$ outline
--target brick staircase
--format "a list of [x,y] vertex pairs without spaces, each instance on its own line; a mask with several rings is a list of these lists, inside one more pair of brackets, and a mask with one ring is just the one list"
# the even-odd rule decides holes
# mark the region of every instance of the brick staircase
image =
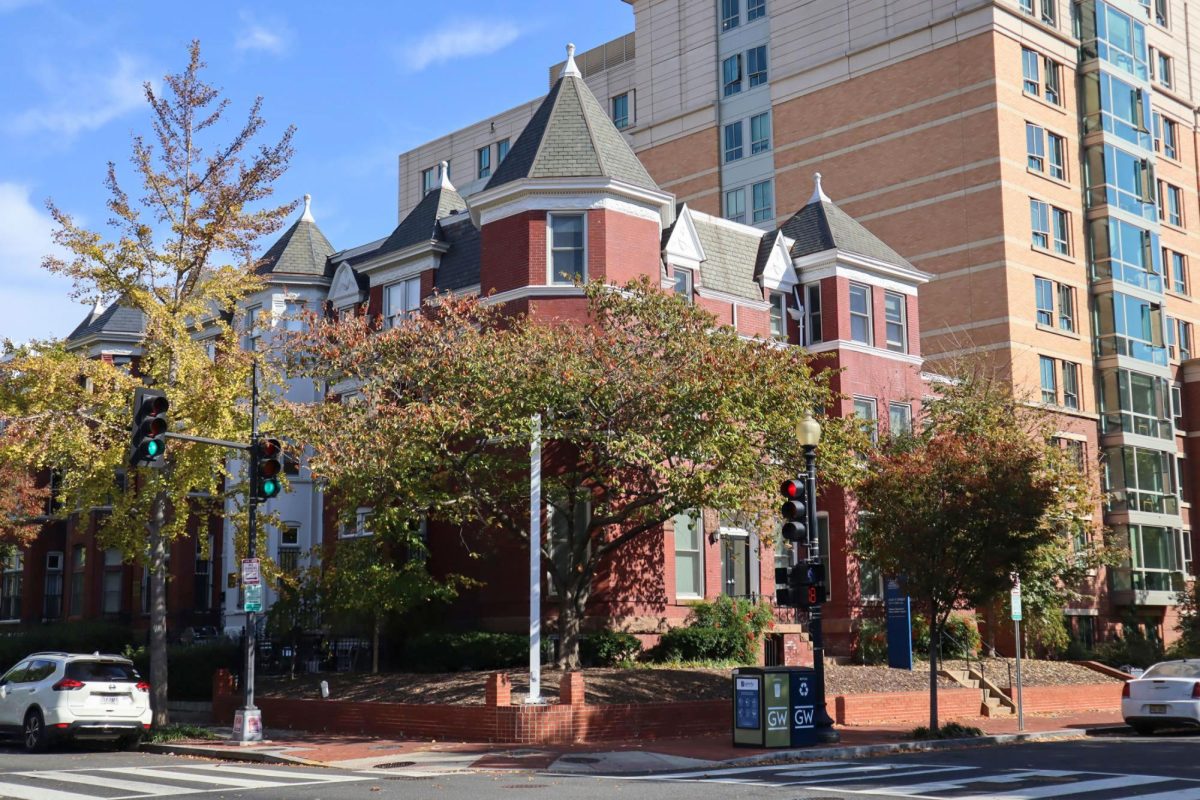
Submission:
[[1015,705],[1014,701],[989,680],[975,666],[970,666],[966,669],[941,669],[938,674],[965,688],[978,689],[981,693],[981,715],[987,717],[1009,716],[1015,713]]

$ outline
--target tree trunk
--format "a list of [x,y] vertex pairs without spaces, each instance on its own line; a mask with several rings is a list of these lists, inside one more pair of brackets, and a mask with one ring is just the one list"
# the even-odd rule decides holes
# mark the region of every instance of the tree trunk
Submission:
[[558,602],[558,669],[580,669],[580,633],[583,627],[583,608],[587,603],[587,590],[576,584],[570,584],[565,586]]
[[372,673],[376,675],[379,671],[379,647],[380,641],[381,615],[377,612],[373,615],[372,662]]
[[167,725],[169,721],[167,704],[168,687],[166,583],[167,577],[167,542],[162,532],[165,514],[165,495],[160,493],[154,502],[154,508],[149,526],[149,541],[150,637],[149,641],[150,661],[150,680],[152,688],[153,725],[156,729]]
[[937,622],[937,616],[935,612],[931,612],[929,616],[929,656],[930,714],[929,728],[931,732],[935,732],[939,729],[938,718],[938,698],[937,694],[938,674],[938,656],[940,648],[940,626]]

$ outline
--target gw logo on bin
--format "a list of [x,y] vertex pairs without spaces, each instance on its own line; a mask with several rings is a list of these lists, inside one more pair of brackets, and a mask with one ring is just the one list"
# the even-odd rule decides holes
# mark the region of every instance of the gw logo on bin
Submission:
[[793,709],[793,726],[796,728],[811,728],[814,724],[814,706],[798,706]]
[[768,708],[766,717],[768,730],[778,731],[779,730],[788,730],[788,709],[785,707],[776,707],[772,708]]

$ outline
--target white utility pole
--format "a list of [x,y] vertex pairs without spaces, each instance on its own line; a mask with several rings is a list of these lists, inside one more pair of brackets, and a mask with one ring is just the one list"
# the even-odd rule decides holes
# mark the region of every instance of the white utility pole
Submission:
[[529,692],[525,702],[538,705],[543,702],[541,695],[540,631],[541,627],[541,467],[541,414],[534,414],[531,419],[532,431],[530,453],[530,511],[529,546],[530,565],[529,583],[530,605],[529,646]]

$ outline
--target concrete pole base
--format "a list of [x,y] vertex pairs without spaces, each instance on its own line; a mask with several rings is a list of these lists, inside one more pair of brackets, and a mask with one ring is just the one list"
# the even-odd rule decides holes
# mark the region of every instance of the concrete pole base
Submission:
[[263,733],[261,709],[257,708],[242,708],[235,711],[231,741],[243,743],[263,741]]

